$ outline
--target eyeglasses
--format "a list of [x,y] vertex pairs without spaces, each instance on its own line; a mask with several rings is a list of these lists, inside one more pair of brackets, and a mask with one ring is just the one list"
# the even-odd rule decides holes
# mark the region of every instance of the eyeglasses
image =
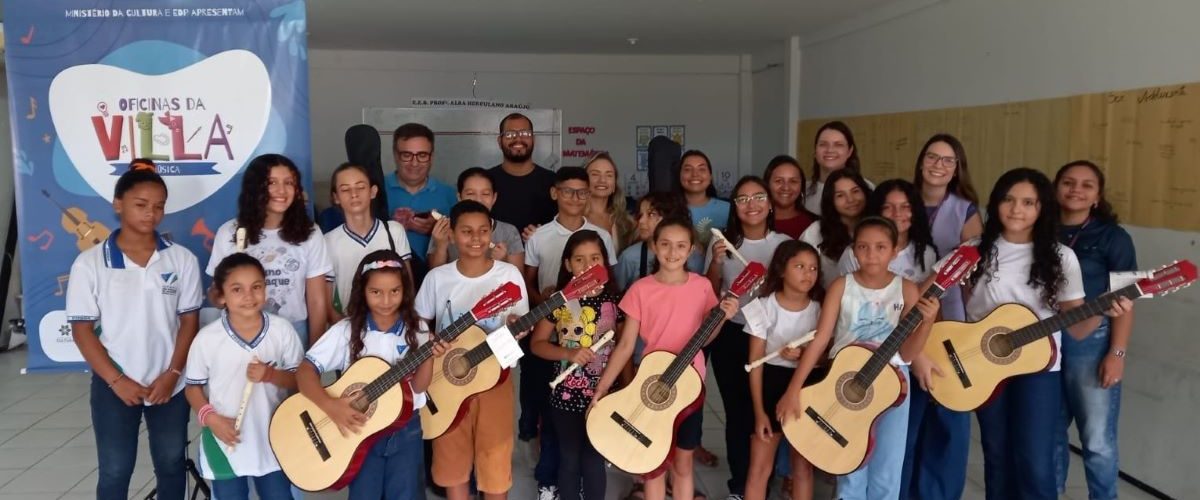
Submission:
[[510,140],[514,139],[518,137],[523,138],[531,138],[534,136],[534,132],[531,130],[525,129],[523,130],[515,130],[505,131],[500,134],[503,139]]
[[569,197],[574,198],[578,200],[582,200],[587,198],[590,193],[589,189],[574,189],[561,187],[557,187],[558,191],[565,197]]
[[768,195],[765,193],[756,193],[758,194],[747,196],[749,195],[743,195],[732,198],[736,205],[745,205],[751,201],[762,203],[768,201]]
[[952,156],[941,156],[935,153],[930,152],[925,154],[924,158],[926,162],[933,164],[939,164],[944,167],[949,168],[956,167],[958,159]]
[[432,155],[431,152],[416,152],[402,151],[398,153],[399,159],[403,162],[411,162],[415,159],[419,162],[424,163],[430,161]]

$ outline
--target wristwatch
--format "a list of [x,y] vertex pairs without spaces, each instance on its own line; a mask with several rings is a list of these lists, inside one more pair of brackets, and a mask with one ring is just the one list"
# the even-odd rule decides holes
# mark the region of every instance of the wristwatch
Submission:
[[1118,358],[1124,358],[1126,355],[1126,350],[1117,348],[1115,348],[1110,350],[1110,354]]

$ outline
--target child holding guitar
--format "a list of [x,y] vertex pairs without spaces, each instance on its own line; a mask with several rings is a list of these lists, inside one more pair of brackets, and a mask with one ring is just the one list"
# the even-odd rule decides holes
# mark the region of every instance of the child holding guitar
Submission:
[[[749,335],[749,360],[759,359],[769,352],[781,351],[779,356],[752,370],[749,375],[750,398],[753,404],[754,418],[754,434],[750,438],[750,453],[745,494],[747,500],[766,499],[772,463],[783,435],[775,411],[778,401],[787,388],[804,348],[785,348],[787,343],[815,329],[820,312],[824,291],[820,284],[820,259],[818,251],[809,244],[794,239],[779,244],[773,256],[758,300],[766,313],[761,325],[751,324],[744,329]],[[811,500],[813,496],[813,467],[789,445],[790,455],[791,498]]]
[[[989,199],[983,234],[978,246],[981,257],[980,264],[968,281],[966,321],[980,321],[1001,304],[1016,303],[1026,306],[1041,319],[1081,306],[1085,295],[1079,262],[1070,247],[1058,243],[1057,233],[1059,210],[1053,185],[1043,173],[1027,168],[1016,168],[998,178]],[[1055,444],[1063,396],[1060,367],[1056,358],[1048,370],[1011,378],[987,405],[977,410],[985,462],[985,487],[988,498],[1057,499],[1055,472]],[[1101,317],[1093,317],[1066,328],[1071,335],[1081,338],[1098,328]],[[1106,314],[1118,318],[1131,309],[1132,303],[1122,297]],[[917,374],[923,387],[929,384],[927,374]],[[1060,332],[1052,336],[1054,346],[1060,345]]]
[[[393,365],[429,339],[429,330],[413,308],[415,292],[409,268],[398,253],[384,249],[367,254],[357,268],[346,306],[347,317],[332,326],[307,353],[296,377],[302,393],[325,412],[343,435],[360,432],[367,417],[352,405],[353,397],[333,398],[321,384],[320,373],[345,369],[363,357],[376,356]],[[424,498],[424,456],[420,419],[413,413],[404,426],[379,437],[367,453],[356,476],[349,485],[349,499]],[[408,381],[412,395],[413,412],[425,405],[424,391],[432,377],[431,358],[421,363]],[[445,347],[439,342],[433,349],[438,353]]]
[[249,486],[252,482],[259,498],[266,500],[291,499],[290,485],[270,447],[267,433],[272,412],[296,385],[294,372],[303,359],[303,347],[290,323],[280,317],[263,311],[266,300],[266,280],[263,265],[252,256],[241,252],[228,255],[215,267],[214,278],[215,302],[224,309],[220,318],[201,329],[191,347],[188,357],[185,395],[203,427],[199,444],[201,476],[212,481],[214,497],[235,500],[249,498]]
[[[618,330],[622,315],[618,307],[619,297],[614,283],[610,280],[604,287],[579,300],[578,306],[565,305],[554,310],[552,316],[539,321],[532,332],[531,349],[533,354],[553,362],[555,377],[576,364],[580,367],[572,371],[563,382],[552,389],[548,403],[548,416],[553,422],[560,452],[556,489],[563,500],[576,500],[580,498],[580,483],[585,498],[605,498],[605,462],[589,441],[585,431],[585,413],[612,348],[609,344],[594,352],[592,347],[605,332]],[[556,289],[564,289],[573,276],[582,274],[594,266],[605,266],[609,259],[602,238],[594,231],[585,229],[574,233],[566,241]],[[557,343],[551,340],[551,333],[557,333]]]
[[152,170],[134,169],[122,174],[115,184],[113,206],[121,227],[96,245],[82,251],[71,266],[65,308],[74,341],[92,371],[90,402],[99,462],[97,493],[98,498],[127,498],[137,456],[140,423],[144,417],[160,496],[165,499],[183,499],[186,477],[185,462],[188,416],[182,377],[189,347],[198,330],[198,312],[202,298],[197,258],[190,251],[163,238],[155,231],[163,216],[168,192],[164,180]]
[[[834,356],[843,348],[858,342],[881,343],[896,329],[902,315],[916,306],[925,320],[904,342],[890,361],[904,379],[908,378],[908,363],[922,348],[939,306],[937,299],[921,298],[917,285],[893,273],[888,267],[899,252],[897,227],[890,220],[873,216],[860,220],[854,230],[852,248],[860,269],[833,281],[823,302],[815,340],[804,351],[791,381],[776,410],[779,420],[785,422],[802,417],[803,385],[832,336],[833,345],[829,352]],[[874,447],[870,456],[858,469],[837,478],[837,491],[841,499],[896,499],[899,494],[908,423],[908,397],[903,393],[900,403],[875,420]],[[841,376],[832,372],[828,377]]]
[[[469,494],[469,482],[473,470],[480,491],[486,499],[504,499],[512,485],[512,453],[514,445],[513,386],[511,377],[504,377],[499,384],[470,398],[464,405],[454,426],[433,440],[432,476],[436,484],[446,488],[448,500],[466,500]],[[511,311],[509,316],[526,314],[529,309],[524,278],[514,265],[492,258],[489,247],[492,240],[493,223],[489,210],[478,202],[466,200],[454,205],[449,214],[451,237],[460,254],[457,260],[430,270],[417,294],[415,310],[421,318],[435,323],[439,331],[444,329],[490,290],[509,282],[520,284],[522,298]],[[505,317],[481,320],[477,324],[483,331],[490,332],[503,325]],[[456,408],[440,407],[438,412],[456,412]],[[440,371],[435,377],[444,377]]]
[[[644,340],[646,352],[663,351],[678,353],[688,342],[710,310],[719,303],[707,278],[686,270],[686,264],[695,247],[695,234],[690,220],[677,218],[661,221],[652,233],[653,248],[656,258],[656,269],[653,275],[635,281],[619,304],[626,317],[618,343],[611,355],[592,397],[592,404],[604,397],[633,353],[635,341],[639,336]],[[692,453],[699,444],[703,412],[698,409],[679,422],[674,436],[659,437],[674,440],[672,455],[669,459],[674,487],[672,498],[692,500],[694,489]],[[667,496],[665,475],[659,474],[645,480],[645,499],[660,500]],[[719,302],[727,320],[736,313],[738,306],[736,296]],[[697,353],[691,364],[703,380],[705,372],[705,361],[701,353]]]

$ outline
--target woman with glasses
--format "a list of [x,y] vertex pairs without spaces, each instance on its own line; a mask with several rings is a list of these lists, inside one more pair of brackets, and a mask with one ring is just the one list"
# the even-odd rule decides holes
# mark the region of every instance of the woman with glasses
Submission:
[[[910,387],[911,396],[907,453],[905,458],[901,498],[942,499],[961,498],[965,482],[970,432],[969,414],[949,410],[936,404],[917,382]],[[982,220],[977,208],[978,199],[970,181],[965,150],[958,139],[948,134],[936,134],[926,142],[916,160],[913,183],[917,188],[923,202],[934,244],[939,257],[947,255],[960,244],[977,237],[982,233]],[[956,286],[946,291],[941,300],[941,315],[944,320],[964,321],[965,317],[963,296],[960,287]]]
[[[726,415],[725,440],[731,476],[727,483],[731,498],[741,498],[744,493],[750,458],[749,438],[753,434],[754,408],[749,393],[749,378],[744,366],[749,356],[749,338],[745,331],[746,319],[740,311],[723,325],[718,335],[705,349],[713,368]],[[714,238],[708,247],[709,266],[706,274],[718,294],[727,289],[745,267],[730,251],[730,244],[749,261],[769,264],[777,247],[790,237],[774,231],[774,215],[766,182],[757,176],[745,176],[738,181],[733,190],[726,231],[728,242]],[[752,298],[747,294],[740,303],[744,304]]]

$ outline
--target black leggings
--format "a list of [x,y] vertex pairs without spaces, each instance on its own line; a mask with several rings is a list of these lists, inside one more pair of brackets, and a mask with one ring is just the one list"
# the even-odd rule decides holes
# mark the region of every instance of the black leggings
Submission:
[[[560,449],[560,458],[558,470],[558,492],[562,500],[579,500],[581,491],[588,500],[605,498],[606,470],[604,459],[591,444],[586,433],[584,413],[565,411],[551,406],[546,409],[553,422]],[[580,487],[582,477],[582,491]]]
[[749,440],[753,432],[754,421],[752,403],[749,393],[749,377],[743,366],[748,362],[749,353],[748,334],[744,333],[744,325],[729,321],[721,329],[719,334],[705,349],[721,396],[726,418],[724,435],[730,476],[727,486],[730,493],[740,495],[744,493],[745,485],[750,458]]

